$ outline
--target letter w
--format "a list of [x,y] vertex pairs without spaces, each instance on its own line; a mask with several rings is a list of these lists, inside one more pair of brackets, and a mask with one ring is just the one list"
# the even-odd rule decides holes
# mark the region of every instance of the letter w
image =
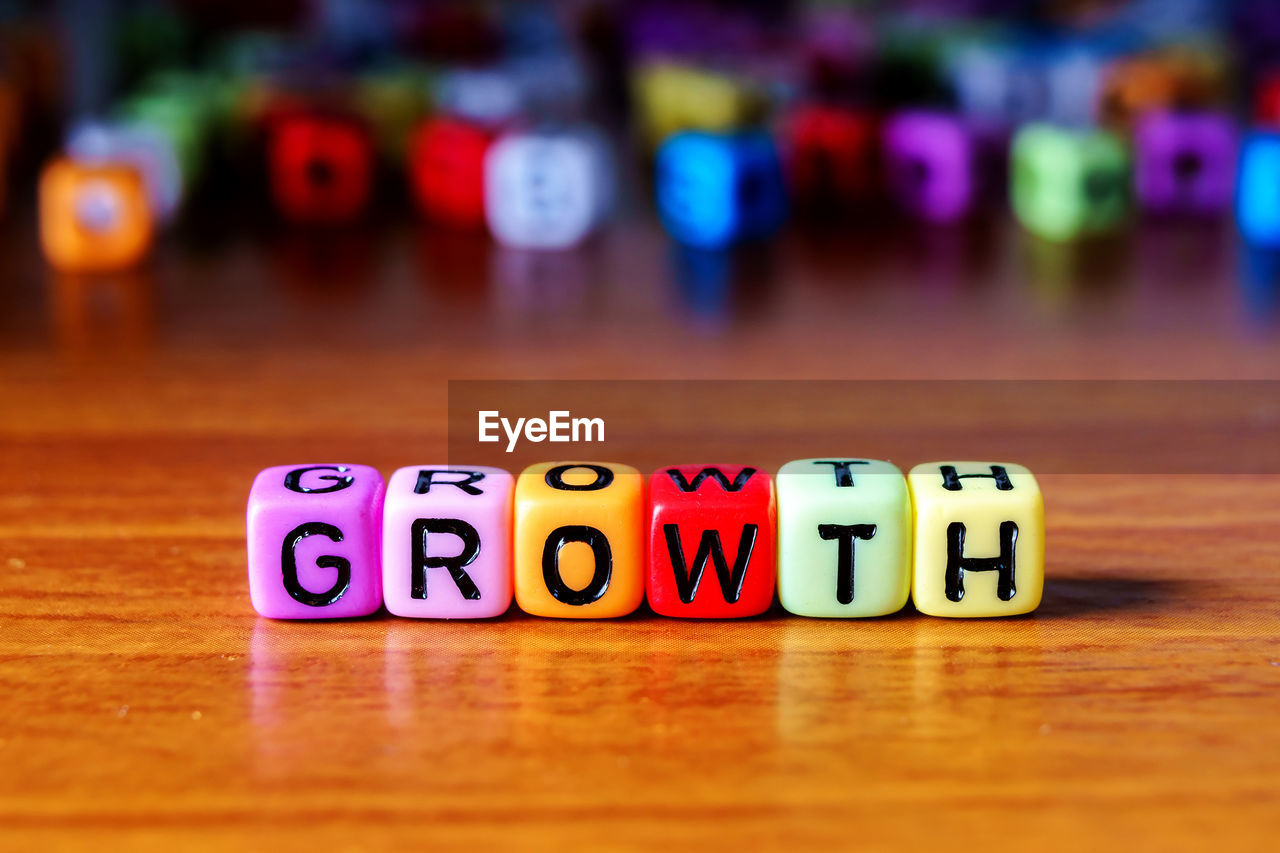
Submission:
[[710,467],[701,469],[692,481],[686,480],[682,472],[677,469],[668,469],[667,473],[682,492],[693,492],[697,490],[703,481],[709,478],[715,479],[726,492],[735,492],[740,491],[756,472],[756,468],[748,467],[742,468],[731,483],[720,468]]
[[722,593],[727,604],[737,602],[742,592],[746,572],[758,532],[758,526],[754,524],[744,524],[732,570],[728,566],[718,530],[704,530],[691,569],[686,564],[677,524],[664,524],[664,532],[679,596],[683,603],[691,603],[696,595],[708,561],[714,561],[715,569]]

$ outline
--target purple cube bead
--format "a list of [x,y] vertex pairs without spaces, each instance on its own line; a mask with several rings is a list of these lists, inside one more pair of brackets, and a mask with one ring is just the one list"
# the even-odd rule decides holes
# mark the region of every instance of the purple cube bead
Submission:
[[924,111],[906,111],[891,116],[885,124],[884,137],[886,181],[890,194],[902,209],[916,218],[939,223],[954,222],[964,217],[973,207],[976,194],[975,147],[971,133],[959,117],[942,112]]
[[382,604],[381,542],[385,483],[377,470],[368,466],[348,464],[308,464],[271,467],[259,473],[251,487],[247,510],[247,532],[250,597],[255,610],[263,616],[280,619],[324,619],[372,615]]
[[1233,199],[1237,143],[1236,130],[1228,117],[1214,113],[1193,113],[1160,111],[1144,115],[1135,129],[1136,166],[1135,188],[1138,201],[1145,210],[1162,214],[1216,214],[1228,209]]

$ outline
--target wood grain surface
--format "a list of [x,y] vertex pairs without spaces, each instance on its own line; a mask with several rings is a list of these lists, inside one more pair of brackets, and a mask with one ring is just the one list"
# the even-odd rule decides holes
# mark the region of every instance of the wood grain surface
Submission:
[[[1280,475],[1260,473],[1044,472],[1049,578],[1041,611],[1014,621],[942,621],[909,612],[869,621],[806,620],[777,612],[745,622],[678,622],[649,614],[597,624],[509,615],[476,625],[375,618],[350,622],[282,623],[256,618],[246,596],[243,506],[252,474],[266,465],[334,458],[392,468],[438,460],[446,451],[450,378],[1280,379],[1280,343],[1267,303],[1239,283],[1240,256],[1228,233],[1138,233],[1096,259],[1030,243],[1015,233],[789,236],[770,248],[728,257],[684,257],[641,222],[578,254],[534,257],[403,226],[320,240],[284,235],[170,238],[146,271],[93,281],[48,274],[20,224],[0,233],[0,846],[12,849],[574,849],[698,848],[1272,850],[1280,830]],[[748,461],[772,467],[799,454],[808,416],[772,411]],[[635,450],[647,459],[684,462],[680,432]],[[1179,427],[1145,424],[1151,441],[1178,446]]]

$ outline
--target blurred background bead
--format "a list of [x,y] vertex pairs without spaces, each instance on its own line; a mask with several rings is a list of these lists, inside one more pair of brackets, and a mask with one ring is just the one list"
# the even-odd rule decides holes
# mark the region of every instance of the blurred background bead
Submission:
[[799,106],[788,118],[785,125],[787,170],[792,199],[796,205],[815,212],[848,207],[868,201],[878,187],[879,136],[876,118],[868,112],[813,103]]
[[886,181],[892,198],[908,214],[919,219],[940,223],[954,222],[966,216],[973,208],[976,196],[977,161],[973,138],[965,124],[955,115],[934,111],[905,111],[889,116],[884,127],[884,150]]
[[1114,230],[1126,221],[1130,206],[1130,160],[1128,152],[1119,138],[1105,131],[1082,131],[1037,124],[1023,127],[1014,139],[1011,160],[1011,198],[1014,214],[1022,225],[1036,235],[1051,240],[1066,241]]
[[183,196],[183,178],[177,154],[170,138],[153,125],[95,122],[91,121],[75,125],[69,134],[66,147],[68,157],[85,164],[128,163],[136,168],[143,178],[151,207],[157,221],[166,222],[176,215]]
[[1135,131],[1135,188],[1138,201],[1147,210],[1154,213],[1184,213],[1206,215],[1221,212],[1230,206],[1234,190],[1237,153],[1235,128],[1230,119],[1223,114],[1202,112],[1190,113],[1161,111],[1147,114],[1140,118]]
[[431,220],[465,228],[483,228],[485,223],[485,160],[494,134],[485,126],[445,117],[436,117],[423,122],[415,131],[410,143],[408,168],[413,191],[420,208]]
[[1239,228],[1246,241],[1251,245],[1270,248],[1280,248],[1280,196],[1274,189],[1280,185],[1280,133],[1269,131],[1252,131],[1242,140],[1236,201],[1236,216]]
[[94,272],[124,269],[140,263],[150,247],[154,231],[154,222],[143,178],[133,166],[122,163],[82,165],[63,157],[50,161],[41,174],[39,194],[40,236],[45,256],[51,266],[66,272]]
[[269,155],[272,195],[280,212],[289,219],[302,223],[333,224],[349,222],[362,214],[369,200],[372,187],[372,145],[369,135],[362,125],[344,117],[321,114],[282,117],[272,130]]
[[512,132],[500,138],[487,150],[485,166],[486,217],[491,233],[502,243],[515,248],[568,249],[584,241],[608,214],[613,199],[612,178],[606,147],[598,133],[586,127]]
[[667,232],[678,241],[703,248],[719,248],[737,242],[765,237],[780,227],[787,211],[781,167],[776,149],[768,135],[758,132],[719,134],[689,132],[670,137],[658,152],[656,168],[656,204]]

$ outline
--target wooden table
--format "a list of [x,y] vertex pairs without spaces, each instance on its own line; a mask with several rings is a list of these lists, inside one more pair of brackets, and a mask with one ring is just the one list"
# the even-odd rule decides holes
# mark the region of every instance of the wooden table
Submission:
[[[1273,849],[1280,826],[1280,480],[1274,469],[1230,474],[1042,471],[1049,521],[1046,602],[1032,619],[950,622],[912,613],[853,623],[772,615],[743,623],[679,622],[645,615],[604,623],[539,620],[514,612],[493,623],[449,624],[380,618],[342,623],[279,623],[256,618],[246,598],[243,509],[253,472],[270,464],[338,458],[391,469],[445,454],[449,378],[673,379],[1278,378],[1280,345],[1263,290],[1237,285],[1241,261],[1227,231],[1148,229],[1092,255],[1037,246],[1010,229],[799,234],[732,258],[675,253],[647,221],[620,227],[586,253],[537,257],[402,225],[313,240],[284,234],[174,234],[146,271],[100,280],[65,279],[44,270],[25,225],[9,222],[0,236],[0,689],[0,845],[17,849],[89,847],[199,848],[754,847],[1105,849]],[[803,454],[807,416],[774,414],[748,461],[770,466]],[[620,462],[686,462],[678,432]],[[1146,423],[1152,442],[1179,442],[1177,428]]]

